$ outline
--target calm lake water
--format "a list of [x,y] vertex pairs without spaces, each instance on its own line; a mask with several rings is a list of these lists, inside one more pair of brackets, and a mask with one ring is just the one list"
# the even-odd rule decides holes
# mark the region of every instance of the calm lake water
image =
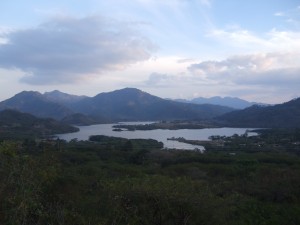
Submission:
[[[112,130],[112,126],[116,124],[96,124],[98,125],[84,126],[78,126],[80,132],[55,135],[62,139],[69,141],[75,138],[79,140],[88,140],[90,135],[103,135],[116,137],[120,137],[130,139],[154,139],[158,141],[163,142],[165,148],[192,150],[196,148],[203,150],[205,149],[201,146],[193,145],[170,140],[166,140],[168,138],[176,137],[174,138],[182,137],[189,140],[208,140],[209,136],[215,135],[226,136],[231,136],[235,134],[241,135],[245,133],[250,128],[217,128],[195,129],[166,130],[159,129],[155,130],[139,131],[141,130],[133,131],[124,131],[118,132]],[[151,122],[126,122],[118,124],[146,124]]]

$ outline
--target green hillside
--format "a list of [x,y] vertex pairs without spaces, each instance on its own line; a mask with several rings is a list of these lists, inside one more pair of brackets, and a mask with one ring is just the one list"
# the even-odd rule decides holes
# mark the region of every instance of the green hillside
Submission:
[[23,113],[13,110],[5,110],[0,112],[0,136],[2,139],[7,138],[14,137],[12,138],[23,137],[32,138],[47,135],[62,133],[74,132],[78,131],[78,128],[59,122],[53,119],[47,118],[49,119],[44,119],[38,118],[32,115],[27,113]]

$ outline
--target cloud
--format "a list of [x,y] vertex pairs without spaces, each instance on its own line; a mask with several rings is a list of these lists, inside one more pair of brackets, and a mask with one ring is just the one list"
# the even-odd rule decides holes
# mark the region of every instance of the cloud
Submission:
[[150,74],[149,78],[145,82],[146,85],[153,86],[166,86],[171,77],[169,75],[165,74],[155,73],[155,72],[151,74]]
[[214,28],[208,32],[207,37],[213,38],[222,43],[227,45],[241,50],[242,51],[257,51],[258,48],[261,51],[267,52],[272,51],[292,51],[296,49],[300,50],[300,32],[296,31],[283,31],[275,29],[275,28],[265,34],[260,36],[248,30],[239,28],[229,29],[220,29]]
[[283,12],[276,12],[274,15],[274,16],[281,17],[285,19],[285,22],[290,23],[288,24],[293,25],[293,28],[296,28],[298,30],[300,27],[300,21],[299,23],[300,16],[299,9],[300,6],[296,6],[298,7],[287,10]]
[[181,59],[179,59],[178,58],[177,63],[190,63],[195,61],[195,59],[191,58],[185,58]]
[[296,52],[290,52],[286,53],[273,53],[263,54],[241,55],[234,56],[220,61],[204,61],[197,64],[193,64],[188,67],[188,69],[195,77],[195,79],[210,80],[228,85],[250,85],[286,87],[299,86],[300,84],[300,64],[297,59],[300,57],[300,53]]
[[10,32],[3,37],[8,41],[0,45],[0,67],[7,69],[18,69],[24,71],[27,75],[22,78],[22,82],[33,84],[49,84],[70,83],[83,80],[88,77],[97,75],[114,70],[121,70],[128,66],[137,62],[147,60],[151,57],[151,53],[156,50],[156,46],[149,40],[136,31],[136,24],[120,22],[101,17],[88,17],[82,18],[60,17],[34,28]]
[[8,41],[5,37],[11,32],[13,31],[11,28],[3,26],[0,26],[0,47],[2,43],[3,44],[6,44]]
[[275,14],[274,12],[274,16],[276,16],[280,17],[286,15],[282,12],[276,12]]
[[[178,73],[169,73],[167,74],[163,73],[154,72],[149,75],[148,79],[142,82],[142,84],[138,84],[143,87],[164,88],[169,88],[182,87],[187,88],[185,87],[190,87],[195,81],[194,77],[189,74],[184,72]],[[199,84],[199,83],[200,82],[196,83]]]

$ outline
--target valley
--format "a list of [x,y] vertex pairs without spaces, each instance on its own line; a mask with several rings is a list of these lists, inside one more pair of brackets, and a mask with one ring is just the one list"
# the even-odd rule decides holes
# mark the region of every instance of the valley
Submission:
[[[34,92],[22,92],[11,98],[0,103],[0,199],[2,203],[0,207],[0,224],[62,224],[66,225],[109,224],[183,224],[270,224],[281,225],[283,220],[295,225],[300,223],[300,150],[299,99],[272,106],[253,106],[240,110],[222,106],[180,103],[162,99],[136,89],[123,89],[108,93],[101,93],[94,97],[68,95],[57,91],[42,94]],[[142,120],[155,122],[137,122]]]
[[0,8],[0,225],[300,225],[300,0],[295,0],[132,0],[94,1],[50,0],[10,1],[1,0]]

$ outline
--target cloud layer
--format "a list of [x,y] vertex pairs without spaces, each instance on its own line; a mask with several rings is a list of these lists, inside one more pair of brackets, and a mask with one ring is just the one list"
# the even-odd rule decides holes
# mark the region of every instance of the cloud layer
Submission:
[[298,60],[300,56],[300,53],[292,52],[286,53],[273,53],[263,54],[241,55],[231,57],[221,61],[204,61],[197,64],[192,64],[187,69],[199,79],[208,80],[213,80],[220,83],[231,85],[249,85],[274,86],[278,87],[300,85],[300,66]]
[[18,30],[2,35],[6,41],[0,45],[0,67],[7,69],[17,69],[25,72],[27,74],[22,79],[23,82],[31,84],[49,84],[70,83],[84,79],[89,76],[98,75],[111,70],[119,70],[137,62],[146,60],[150,58],[152,53],[156,48],[154,44],[149,40],[137,32],[135,28],[136,24],[124,23],[101,17],[90,17],[80,18],[62,17],[43,24],[36,28],[22,30]]

